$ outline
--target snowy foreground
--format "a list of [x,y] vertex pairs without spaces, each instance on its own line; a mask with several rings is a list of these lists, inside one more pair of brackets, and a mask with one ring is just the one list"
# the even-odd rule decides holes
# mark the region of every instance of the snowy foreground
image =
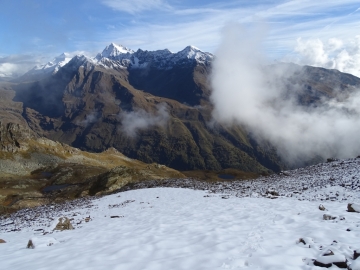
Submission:
[[[168,188],[156,188],[152,189],[135,190],[109,196],[92,201],[88,207],[61,214],[74,218],[75,230],[56,232],[44,235],[34,230],[41,229],[51,231],[52,227],[38,225],[16,232],[1,233],[0,237],[8,243],[0,245],[0,255],[1,269],[181,269],[318,269],[310,262],[327,249],[331,249],[334,253],[345,255],[349,259],[360,245],[360,213],[347,213],[347,203],[329,202],[323,205],[330,211],[320,211],[318,202],[301,201],[290,198],[279,198],[274,200],[265,198],[235,198],[223,199],[218,195],[210,195],[204,191]],[[43,244],[34,249],[27,249],[26,245],[30,237]],[[311,248],[298,242],[299,238],[312,238]],[[329,213],[340,218],[333,220],[323,220],[323,213]],[[90,215],[91,219],[88,223],[83,220]]]
[[[354,251],[360,252],[360,213],[347,212],[347,203],[360,202],[360,195],[357,187],[351,185],[359,181],[359,159],[350,161],[354,166],[343,172],[349,185],[317,185],[313,187],[310,182],[304,190],[301,198],[293,196],[265,197],[256,196],[262,192],[259,185],[258,193],[253,190],[255,196],[241,197],[236,193],[230,192],[226,195],[207,190],[198,190],[175,188],[156,188],[132,190],[90,200],[81,200],[74,204],[60,207],[54,205],[32,210],[23,210],[21,216],[0,220],[0,238],[7,242],[0,245],[0,269],[119,269],[123,270],[162,269],[166,270],[187,269],[322,269],[314,264],[314,259],[326,263],[331,259],[346,260],[351,269],[360,269],[360,258],[353,260]],[[66,231],[52,231],[57,222],[57,217],[68,216],[75,229]],[[325,179],[333,178],[332,167],[340,176],[339,166],[347,166],[339,162],[326,165],[328,169]],[[299,173],[298,175],[315,181],[316,175]],[[287,177],[296,181],[296,171],[291,171]],[[35,249],[26,248],[29,239],[33,240]],[[324,214],[336,219],[323,220]],[[326,207],[325,211],[318,210],[321,203]],[[278,184],[276,192],[283,193]],[[340,269],[333,264],[329,269]],[[322,256],[327,253],[335,253],[330,256]],[[330,179],[331,183],[336,183],[336,179]],[[324,170],[316,174],[324,175]],[[301,194],[296,191],[294,195]]]

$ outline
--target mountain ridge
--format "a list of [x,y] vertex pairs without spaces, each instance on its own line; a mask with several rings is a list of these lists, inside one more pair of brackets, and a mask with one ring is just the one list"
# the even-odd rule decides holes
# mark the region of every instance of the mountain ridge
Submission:
[[[278,155],[275,148],[265,140],[261,141],[256,139],[241,125],[231,126],[213,122],[212,113],[213,105],[210,100],[211,90],[210,75],[211,77],[213,56],[200,51],[195,47],[189,46],[177,53],[161,50],[151,52],[139,50],[135,51],[111,43],[103,51],[105,57],[90,58],[83,55],[75,56],[55,73],[33,82],[13,83],[10,88],[16,93],[14,101],[23,104],[22,116],[31,129],[41,136],[68,144],[87,151],[100,152],[110,147],[114,147],[126,155],[149,163],[154,162],[162,164],[181,170],[201,170],[206,169],[218,171],[228,168],[234,168],[249,172],[263,173],[282,170],[286,164]],[[340,89],[344,93],[350,92],[360,85],[360,79],[350,75],[324,69],[284,64],[283,69],[292,69],[292,75],[287,78],[285,82],[288,91],[292,91],[293,84],[297,85],[299,102],[306,106],[319,104],[325,98],[336,98]],[[165,124],[156,123],[160,105],[164,107]],[[276,75],[276,68],[269,66],[264,68]],[[129,128],[134,129],[128,133]]]

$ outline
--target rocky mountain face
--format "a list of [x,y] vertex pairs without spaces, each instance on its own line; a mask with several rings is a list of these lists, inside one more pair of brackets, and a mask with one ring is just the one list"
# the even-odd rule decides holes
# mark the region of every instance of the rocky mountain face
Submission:
[[[156,162],[180,170],[220,170],[228,168],[234,168],[247,172],[263,173],[281,170],[285,166],[272,146],[264,142],[259,143],[241,126],[227,126],[214,122],[211,115],[212,105],[210,101],[211,87],[209,80],[213,58],[210,53],[205,53],[194,47],[190,46],[175,54],[167,50],[152,51],[132,50],[115,44],[111,44],[94,58],[75,56],[66,64],[44,77],[10,85],[8,91],[16,92],[16,96],[10,101],[22,107],[22,119],[35,134],[91,152],[101,152],[112,146],[129,157],[138,159],[147,163]],[[292,69],[292,75],[286,78],[285,82],[290,92],[295,84],[299,100],[305,106],[321,101],[322,96],[330,98],[339,98],[339,92],[346,93],[360,86],[360,79],[334,70],[289,65],[284,68]],[[274,72],[274,67],[265,67],[270,72]]]

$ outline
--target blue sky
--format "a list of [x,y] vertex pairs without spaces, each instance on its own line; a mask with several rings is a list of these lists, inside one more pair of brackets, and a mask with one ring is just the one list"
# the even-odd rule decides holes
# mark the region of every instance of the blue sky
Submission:
[[220,1],[214,0],[183,1],[177,0],[96,0],[1,0],[0,19],[0,73],[4,63],[23,64],[23,67],[36,63],[47,61],[63,52],[74,52],[94,55],[111,42],[122,44],[135,50],[139,48],[150,50],[167,48],[175,52],[191,44],[205,51],[214,52],[221,39],[221,31],[225,24],[237,22],[250,29],[255,24],[260,24],[264,29],[264,44],[266,53],[275,59],[281,59],[293,53],[300,37],[302,40],[317,39],[324,41],[335,38],[347,43],[360,34],[360,2],[356,0],[301,0],[239,0]]

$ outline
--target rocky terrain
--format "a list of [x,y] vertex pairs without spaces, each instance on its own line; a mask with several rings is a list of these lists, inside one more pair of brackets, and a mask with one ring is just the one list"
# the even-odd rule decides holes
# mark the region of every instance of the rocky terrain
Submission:
[[[233,197],[243,198],[247,197],[252,198],[265,198],[272,199],[291,198],[300,201],[312,201],[325,203],[328,202],[360,203],[359,193],[360,189],[360,157],[352,159],[344,160],[331,160],[328,162],[289,171],[283,171],[278,174],[246,180],[213,181],[215,182],[203,181],[184,177],[180,179],[174,176],[172,178],[156,180],[149,177],[147,181],[135,180],[107,189],[113,193],[125,192],[130,190],[154,188],[164,187],[169,188],[182,188],[207,191],[209,196],[214,196],[226,199]],[[51,204],[31,209],[25,209],[11,215],[8,219],[20,218],[26,216],[28,221],[21,219],[20,224],[25,224],[32,221],[38,215],[46,215],[43,217],[49,219],[59,215],[63,212],[71,210],[75,207],[83,207],[87,204],[91,205],[91,200],[98,198],[86,196],[85,198],[57,204]],[[116,175],[118,172],[118,167],[103,175],[110,179],[109,175]],[[90,190],[90,195],[103,195],[109,193],[103,192],[98,193]],[[99,183],[106,185],[107,181],[100,181]]]

